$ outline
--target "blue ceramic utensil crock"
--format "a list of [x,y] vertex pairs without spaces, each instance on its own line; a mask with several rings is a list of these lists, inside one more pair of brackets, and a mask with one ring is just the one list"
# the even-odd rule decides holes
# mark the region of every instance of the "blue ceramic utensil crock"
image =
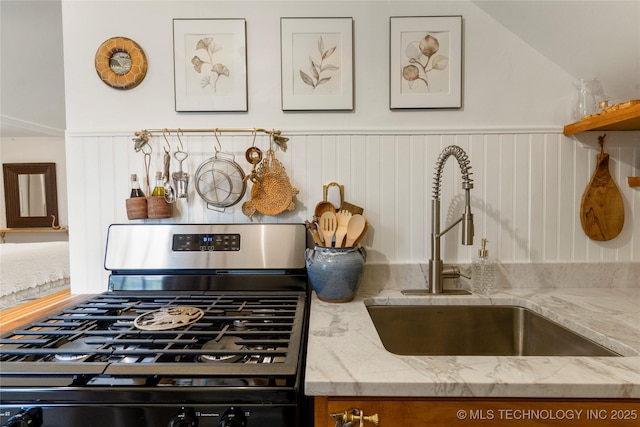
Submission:
[[359,287],[366,259],[366,250],[358,245],[350,248],[337,248],[316,246],[312,249],[307,247],[305,254],[307,273],[310,281],[319,299],[328,302],[347,302],[353,300]]

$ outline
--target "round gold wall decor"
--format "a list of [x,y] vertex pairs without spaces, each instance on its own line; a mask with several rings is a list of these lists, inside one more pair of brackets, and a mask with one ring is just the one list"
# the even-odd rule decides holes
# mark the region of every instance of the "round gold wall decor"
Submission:
[[132,40],[122,37],[116,37],[106,40],[98,49],[95,56],[95,67],[99,76],[104,83],[116,89],[130,89],[137,86],[145,77],[147,70],[147,62],[145,54],[139,45]]

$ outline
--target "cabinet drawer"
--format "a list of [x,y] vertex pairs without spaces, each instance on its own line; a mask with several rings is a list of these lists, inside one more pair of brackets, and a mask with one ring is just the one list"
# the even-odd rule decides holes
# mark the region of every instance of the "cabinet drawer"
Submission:
[[[329,414],[340,413],[353,409],[361,410],[364,416],[378,415],[380,427],[430,426],[437,427],[473,427],[482,425],[515,427],[520,426],[562,426],[599,427],[603,426],[636,427],[640,424],[640,399],[597,400],[593,399],[493,399],[471,398],[398,398],[315,397],[315,427],[336,427],[336,421]],[[374,424],[366,422],[362,426],[373,426]],[[358,427],[360,422],[355,422],[353,426]]]

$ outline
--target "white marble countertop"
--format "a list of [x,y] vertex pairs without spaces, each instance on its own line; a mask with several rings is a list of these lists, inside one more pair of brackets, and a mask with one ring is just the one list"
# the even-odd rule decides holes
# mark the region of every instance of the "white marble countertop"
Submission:
[[[404,296],[399,289],[380,288],[361,290],[353,301],[340,304],[321,302],[314,293],[311,310],[305,384],[305,394],[312,396],[388,396],[489,397],[640,398],[640,288],[581,288],[505,289],[488,296],[471,295],[461,296]],[[366,304],[483,304],[523,306],[547,317],[615,351],[625,357],[461,356],[403,356],[390,353],[384,349],[366,309]]]

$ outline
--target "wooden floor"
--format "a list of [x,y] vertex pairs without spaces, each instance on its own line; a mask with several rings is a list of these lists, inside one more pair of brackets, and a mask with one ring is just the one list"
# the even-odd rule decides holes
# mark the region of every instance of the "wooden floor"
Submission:
[[65,289],[40,298],[23,303],[0,312],[0,332],[5,332],[35,320],[46,315],[50,311],[64,307],[80,300],[86,299],[88,295],[71,295],[69,289]]

